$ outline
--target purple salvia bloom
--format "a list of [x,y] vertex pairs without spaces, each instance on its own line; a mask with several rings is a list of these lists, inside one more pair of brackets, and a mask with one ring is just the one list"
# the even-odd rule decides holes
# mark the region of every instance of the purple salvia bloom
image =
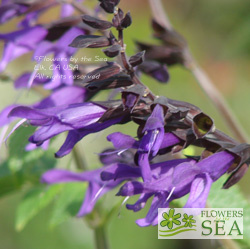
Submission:
[[11,122],[16,118],[9,118],[8,115],[12,109],[14,109],[17,105],[14,104],[14,105],[7,106],[7,107],[3,109],[0,113],[0,129],[1,127],[0,134],[0,148],[4,140],[4,138],[8,130],[8,126],[10,122]]
[[9,113],[15,108],[19,105],[13,104],[15,105],[12,105],[8,106],[1,111],[0,116],[0,127],[7,125],[15,119],[14,117],[8,117]]
[[[86,96],[86,90],[83,88],[75,86],[67,86],[69,87],[64,87],[53,91],[50,96],[33,105],[34,108],[38,109],[42,109],[54,107],[62,105],[68,105],[76,103],[83,103]],[[2,110],[0,114],[0,127],[7,125],[17,118],[15,117],[9,117],[9,113],[15,108],[19,106],[16,103],[15,105],[11,105]]]
[[34,108],[41,109],[49,108],[64,105],[68,105],[72,104],[83,103],[86,98],[87,93],[85,88],[83,88],[76,86],[66,86],[61,88],[60,88],[53,91],[48,97],[33,105]]
[[61,17],[64,18],[69,16],[73,14],[75,10],[73,6],[70,4],[62,4],[61,11]]
[[123,118],[116,118],[118,119],[114,119],[106,121],[102,123],[98,123],[98,122],[92,124],[82,129],[80,129],[70,130],[64,143],[57,153],[54,155],[59,158],[69,154],[75,145],[77,143],[82,139],[89,134],[98,132],[107,128],[115,124],[119,123],[122,119]]
[[137,201],[133,204],[128,204],[126,205],[127,209],[132,210],[135,212],[137,212],[144,208],[148,200],[152,195],[153,197],[153,194],[142,194]]
[[141,140],[140,143],[138,150],[138,163],[140,167],[142,172],[142,176],[144,181],[151,181],[151,172],[149,162],[149,157],[152,156],[152,157],[156,156],[159,150],[164,138],[164,112],[163,107],[159,106],[161,105],[156,105],[151,115],[147,120],[147,121],[143,130],[144,134],[144,135]]
[[186,208],[192,208],[201,207],[205,207],[207,198],[213,181],[209,175],[210,174],[206,173],[197,177],[196,177],[192,183],[190,191],[190,195],[186,204],[185,205]]
[[[153,176],[151,182],[142,182],[132,181],[128,182],[122,186],[117,195],[130,196],[138,194],[142,194],[141,199],[144,194],[157,196],[157,200],[159,198],[159,194],[164,196],[163,200],[158,200],[157,203],[161,203],[160,205],[156,205],[158,208],[163,207],[161,208],[167,207],[170,201],[182,197],[190,192],[190,195],[185,207],[201,208],[205,207],[206,202],[212,182],[215,181],[226,172],[235,160],[235,156],[230,153],[223,151],[224,152],[219,152],[197,163],[193,161],[178,163],[177,165],[173,159],[173,164],[159,174],[158,176],[154,174],[155,170],[155,165],[151,165],[151,169]],[[144,226],[146,225],[155,224],[157,216],[156,211],[158,210],[152,210],[152,206],[146,218],[138,222],[139,225]],[[160,168],[162,169],[164,164],[160,162]]]
[[2,1],[2,3],[0,7],[0,24],[6,23],[8,21],[13,18],[22,14],[26,11],[28,7],[23,5],[14,3],[11,1]]
[[19,22],[18,27],[21,28],[28,28],[35,25],[37,21],[37,20],[41,14],[44,10],[43,8],[42,10],[31,12],[25,15],[25,17]]
[[138,167],[132,166],[125,164],[120,163],[116,164],[113,164],[108,167],[104,168],[103,172],[101,174],[101,179],[105,181],[121,179],[123,180],[127,180],[133,178],[139,178],[141,175],[140,170]]
[[92,211],[98,199],[106,193],[116,187],[121,183],[121,180],[107,182],[100,180],[100,174],[103,169],[99,169],[80,173],[75,173],[65,170],[56,169],[45,172],[42,177],[42,182],[49,184],[61,183],[66,182],[90,182],[87,190],[85,196],[83,203],[79,211],[77,216],[82,216],[86,215]]
[[136,223],[140,226],[145,227],[143,226],[148,226],[153,225],[153,226],[158,224],[158,208],[168,208],[169,206],[169,202],[165,199],[167,199],[167,194],[165,193],[160,193],[160,192],[156,194],[155,195],[153,199],[149,210],[145,218],[137,220]]
[[152,156],[155,156],[159,150],[163,141],[164,135],[164,113],[163,109],[160,105],[156,105],[151,115],[147,120],[146,124],[143,130],[144,135],[140,142],[140,144],[138,150],[139,153],[145,153],[152,154]]
[[[6,23],[6,22],[15,17],[17,17],[24,14],[29,8],[30,7],[32,8],[32,2],[30,6],[20,3],[16,3],[18,2],[13,0],[9,1],[10,0],[6,1],[2,1],[2,3],[0,7],[0,24]],[[32,26],[32,24],[36,23],[37,20],[40,15],[51,7],[52,7],[58,4],[60,5],[60,3],[57,3],[53,1],[50,1],[41,8],[35,11],[25,14],[24,18],[21,21],[18,25],[20,27],[28,27]],[[62,4],[61,13],[61,17],[66,17],[73,14],[74,10],[72,6],[68,4]]]
[[[35,11],[33,11],[25,15],[23,19],[18,25],[20,27],[29,27],[36,23],[39,16],[50,8],[55,6],[58,5],[60,6],[61,4],[61,16],[62,18],[67,17],[73,14],[74,12],[74,8],[69,4],[63,4],[59,2],[58,3],[55,1],[50,1],[50,3],[48,3],[43,7]],[[19,14],[23,14],[21,11]],[[19,6],[22,6],[20,3]]]
[[[107,109],[93,103],[80,103],[78,104],[56,106],[52,108],[38,109],[25,106],[20,106],[13,109],[9,116],[22,118],[27,120],[31,125],[40,127],[29,139],[29,141],[39,146],[47,140],[65,131],[69,131],[65,142],[56,154],[56,157],[62,157],[71,152],[76,143],[80,141],[84,137],[91,133],[98,132],[112,125],[119,123],[122,119],[122,117],[114,119],[101,123],[97,122]],[[51,96],[41,102],[37,107],[41,108],[52,103],[57,100],[57,98],[53,99]],[[75,95],[69,95],[66,99],[72,97]],[[82,97],[79,90],[78,97]],[[65,99],[59,98],[62,102]]]
[[54,136],[63,132],[66,131],[85,128],[96,123],[106,110],[99,106],[92,103],[83,103],[81,104],[77,104],[44,109],[36,109],[28,107],[22,106],[16,108],[9,114],[12,116],[23,118],[28,120],[31,125],[36,126],[41,126],[41,128],[36,131],[30,139],[32,143],[40,144]]
[[0,34],[0,39],[4,40],[5,41],[5,45],[4,47],[2,60],[0,62],[0,72],[2,72],[10,62],[24,54],[25,54],[35,49],[39,43],[43,40],[47,33],[47,30],[40,26],[36,26],[34,27],[25,29],[13,32],[6,34]]
[[172,133],[170,132],[168,132],[164,134],[164,137],[160,147],[160,150],[168,148],[172,146],[174,146],[180,143],[181,142],[180,138],[179,138]]
[[115,132],[107,136],[107,140],[111,142],[116,150],[126,150],[132,148],[137,149],[139,146],[139,142],[135,140],[135,139],[128,135],[123,134],[119,132]]
[[[28,143],[25,148],[26,151],[31,151],[37,149],[38,147],[36,144],[30,143]],[[40,148],[44,150],[47,150],[49,148],[50,140],[45,141],[40,147],[39,145],[39,149]]]
[[83,30],[79,28],[73,27],[64,34],[60,39],[53,43],[48,41],[44,41],[40,43],[35,52],[33,57],[37,62],[41,62],[47,54],[54,53],[53,72],[53,78],[45,86],[45,88],[50,89],[58,87],[62,84],[73,85],[73,75],[72,71],[69,67],[69,58],[78,50],[75,48],[67,46],[73,41],[74,37],[84,34]]
[[130,165],[134,165],[134,154],[132,151],[132,150],[121,151],[120,153],[117,153],[117,151],[113,149],[106,149],[106,150],[99,154],[99,158],[103,165],[109,165],[115,163],[124,163]]
[[[21,75],[14,81],[14,85],[16,89],[25,88],[29,88],[29,81],[32,76],[32,73],[28,72],[26,72]],[[32,84],[33,86],[40,85],[44,85],[50,82],[50,79],[48,79],[45,77],[35,77]]]
[[[116,150],[119,152],[119,151],[123,151],[131,148],[136,149],[138,149],[140,144],[140,141],[135,140],[135,139],[128,135],[120,133],[121,132],[116,132],[107,136],[107,140],[111,142]],[[163,149],[173,146],[181,142],[181,140],[171,132],[167,132],[169,133],[165,133],[164,136],[163,140],[160,146],[160,150]]]
[[[134,149],[138,149],[138,163],[142,171],[143,179],[151,180],[151,172],[149,160],[150,159],[157,154],[160,149],[164,149],[169,148],[178,144],[181,140],[172,133],[168,133],[164,134],[164,128],[161,127],[162,122],[157,122],[158,120],[152,117],[147,124],[144,129],[150,129],[151,126],[153,129],[156,127],[160,127],[160,132],[153,133],[154,130],[149,130],[149,132],[143,137],[141,141],[137,141],[133,138],[127,135],[117,132],[111,134],[107,137],[108,141],[112,142],[115,148],[117,153],[120,153],[127,150],[132,148]],[[154,125],[155,124],[160,126],[155,126],[151,125],[151,121],[155,121]],[[155,130],[157,131],[157,128]]]

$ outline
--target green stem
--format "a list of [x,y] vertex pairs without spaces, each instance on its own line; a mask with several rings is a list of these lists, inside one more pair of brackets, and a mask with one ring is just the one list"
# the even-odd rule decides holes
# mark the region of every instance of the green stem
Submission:
[[219,241],[221,245],[222,245],[224,249],[240,249],[240,248],[236,242],[230,239],[220,239]]
[[105,226],[101,225],[103,226],[96,227],[94,230],[95,241],[96,245],[96,249],[107,249],[109,248],[108,244],[107,239],[105,228]]
[[[101,208],[99,203],[99,206],[94,209],[93,211],[86,220],[90,227],[93,228],[96,247],[96,249],[109,249],[105,230],[105,224],[102,219],[100,210]],[[82,151],[81,153],[78,146],[76,145],[73,149],[72,151],[73,155],[77,168],[86,171],[87,169],[85,161],[82,155]]]
[[85,160],[83,156],[83,152],[80,152],[78,145],[75,145],[72,151],[73,157],[76,164],[77,168],[84,171],[88,170],[86,164]]

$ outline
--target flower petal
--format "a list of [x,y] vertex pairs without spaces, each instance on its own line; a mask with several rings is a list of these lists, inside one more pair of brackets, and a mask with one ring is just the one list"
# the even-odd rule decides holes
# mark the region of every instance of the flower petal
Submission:
[[140,211],[146,204],[146,203],[148,200],[153,194],[142,194],[137,201],[133,204],[127,204],[126,207],[127,209],[132,210],[135,212]]
[[204,174],[200,176],[199,176],[193,181],[190,192],[190,195],[186,204],[185,203],[185,208],[203,208],[205,207],[207,198],[213,181],[209,175],[210,174]]
[[112,164],[112,165],[105,167],[101,174],[101,179],[104,181],[111,180],[115,180],[119,179],[126,180],[128,179],[140,177],[140,169],[137,167],[132,167],[128,165],[124,164]]
[[75,173],[67,170],[57,169],[52,169],[54,170],[50,170],[43,174],[41,180],[44,183],[51,184],[67,182],[73,182],[77,181],[80,182],[88,180],[91,180],[78,173]]
[[138,146],[138,141],[135,140],[135,139],[128,135],[123,134],[119,132],[115,132],[107,136],[107,140],[113,143],[113,145],[117,150],[124,149],[133,148],[137,148]]
[[151,204],[151,206],[145,218],[144,219],[140,219],[135,222],[140,226],[146,226],[153,225],[157,225],[158,221],[158,208],[164,208],[168,207],[168,202],[165,201],[167,196],[164,194],[158,193],[160,194],[156,194]]
[[235,159],[235,156],[232,154],[226,151],[221,151],[223,152],[218,152],[197,163],[197,166],[200,167],[201,171],[205,173],[205,172],[209,173],[210,177],[215,181],[219,178],[224,174],[225,174],[228,169],[233,163]]

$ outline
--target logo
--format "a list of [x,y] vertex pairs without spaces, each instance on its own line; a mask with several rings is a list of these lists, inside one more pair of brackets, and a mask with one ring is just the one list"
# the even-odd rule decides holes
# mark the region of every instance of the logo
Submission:
[[206,208],[202,209],[194,208],[168,208],[164,209],[160,208],[162,209],[158,209],[158,238],[161,239],[243,239],[243,208]]

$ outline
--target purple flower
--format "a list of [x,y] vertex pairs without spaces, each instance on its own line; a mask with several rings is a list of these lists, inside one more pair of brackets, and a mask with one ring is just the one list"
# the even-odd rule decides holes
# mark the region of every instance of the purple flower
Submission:
[[9,114],[12,110],[13,109],[18,106],[15,104],[8,106],[1,111],[0,116],[0,127],[4,127],[3,126],[7,125],[15,119],[14,117],[8,117]]
[[115,124],[117,124],[123,119],[122,118],[118,118],[114,119],[108,120],[102,123],[97,122],[93,123],[92,124],[85,127],[86,128],[70,130],[64,143],[59,150],[55,155],[58,158],[62,157],[70,153],[73,148],[75,145],[77,143],[82,139],[89,134],[98,132],[107,128]]
[[10,116],[13,116],[21,118],[27,119],[30,124],[34,126],[41,126],[33,135],[30,139],[31,142],[38,144],[40,144],[54,136],[61,133],[65,131],[80,129],[88,127],[91,125],[95,124],[105,111],[105,109],[99,106],[92,103],[83,103],[79,104],[74,104],[66,106],[65,105],[52,108],[38,109],[33,108],[24,106],[17,107],[11,111]]
[[[39,6],[37,2],[31,3],[27,2],[26,5],[23,1],[23,3],[18,3],[18,1],[8,0],[6,1],[2,1],[2,3],[0,7],[0,24],[6,23],[8,21],[15,17],[17,17],[24,14],[27,10],[34,8],[35,10],[31,12],[25,14],[24,18],[21,21],[18,26],[29,27],[34,23],[35,23],[40,15],[51,7],[61,3],[56,3],[56,1],[47,1]],[[61,4],[61,17],[66,17],[72,15],[74,11],[74,8],[69,4]]]
[[34,108],[41,109],[49,108],[64,105],[68,105],[72,104],[83,103],[85,100],[87,95],[86,90],[86,89],[81,87],[75,86],[67,86],[60,88],[53,91],[52,92],[49,96],[37,103],[33,105]]
[[45,172],[42,177],[42,182],[49,184],[61,183],[66,182],[87,182],[89,183],[87,191],[86,191],[84,200],[82,205],[79,211],[77,216],[82,216],[86,215],[92,211],[98,199],[106,193],[116,187],[121,183],[121,180],[104,181],[100,179],[100,174],[103,169],[99,169],[80,173],[75,173],[65,170],[56,169]]
[[25,72],[17,78],[16,79],[14,82],[14,86],[16,89],[25,88],[30,88],[30,82],[32,79],[32,86],[40,85],[44,85],[50,82],[50,79],[45,77],[34,77],[31,72]]
[[41,26],[35,26],[35,27],[24,29],[6,34],[0,34],[0,39],[2,39],[6,42],[4,47],[2,60],[0,62],[0,72],[2,72],[10,62],[24,54],[25,54],[35,49],[39,43],[40,42],[44,39],[47,34],[47,30],[45,29]]
[[74,8],[71,4],[62,4],[61,11],[61,16],[62,18],[70,16],[73,14],[75,9]]
[[2,24],[8,21],[13,18],[13,17],[18,16],[23,13],[27,10],[27,6],[19,4],[14,3],[11,1],[2,1],[2,3],[0,7],[0,24]]
[[149,162],[149,157],[153,157],[156,156],[160,148],[164,138],[164,112],[163,107],[159,106],[161,105],[156,105],[151,115],[147,120],[147,121],[143,130],[144,135],[141,140],[140,143],[138,150],[138,163],[140,167],[142,172],[142,176],[144,181],[150,181],[152,176],[151,177],[151,172]]
[[115,163],[122,163],[127,164],[132,166],[133,165],[134,167],[134,154],[132,150],[121,151],[121,153],[116,153],[118,152],[114,149],[106,149],[106,150],[99,154],[99,158],[103,165],[109,165]]
[[[122,117],[110,120],[100,123],[98,121],[105,112],[106,108],[93,103],[78,103],[80,104],[62,105],[49,108],[37,109],[25,106],[19,106],[15,108],[10,112],[9,116],[22,118],[27,120],[31,125],[40,127],[29,139],[30,142],[35,144],[38,146],[42,144],[47,140],[57,135],[66,131],[69,131],[66,139],[60,150],[56,154],[57,157],[61,157],[67,155],[73,148],[75,144],[88,134],[100,131],[114,124],[119,123],[122,119]],[[50,97],[37,105],[41,108],[54,100]]]
[[[121,157],[123,153],[128,151],[127,148],[128,144],[132,148],[139,148],[139,142],[128,136],[119,133],[115,133],[110,135],[113,141],[116,150],[108,150],[101,154],[105,156],[104,162],[110,163],[109,156],[116,162],[97,170],[82,173],[78,174],[63,170],[52,170],[45,173],[42,178],[42,181],[50,184],[62,182],[75,181],[86,181],[90,183],[82,207],[77,216],[85,215],[91,212],[97,199],[110,190],[116,187],[123,181],[127,181],[120,189],[117,195],[127,197],[140,194],[139,199],[133,204],[126,204],[127,208],[136,212],[142,209],[150,198],[153,197],[151,206],[145,218],[137,220],[137,225],[142,226],[157,225],[158,208],[166,208],[172,200],[180,198],[186,194],[190,193],[188,200],[185,207],[190,208],[201,208],[205,206],[211,185],[215,181],[225,173],[233,163],[235,159],[234,155],[228,152],[224,151],[216,153],[209,157],[198,162],[190,158],[184,159],[176,159],[154,164],[150,164],[151,181],[136,181],[136,179],[144,178],[141,169],[131,162],[131,154],[127,154]],[[121,136],[126,144],[122,144]],[[121,151],[117,155],[117,149]],[[115,137],[120,139],[114,140]]]
[[42,62],[46,55],[53,53],[54,54],[53,71],[53,79],[45,84],[45,88],[50,89],[55,88],[63,84],[69,85],[73,85],[73,74],[71,68],[69,67],[69,63],[70,57],[78,50],[68,46],[76,36],[82,35],[84,33],[82,29],[73,27],[64,34],[60,39],[53,43],[54,42],[45,41],[41,42],[35,51],[33,58],[38,62]]
[[108,140],[111,141],[116,149],[122,151],[131,148],[137,149],[138,159],[138,164],[141,169],[142,175],[144,181],[151,181],[152,177],[151,172],[150,165],[149,161],[156,156],[160,149],[164,149],[178,144],[181,140],[171,133],[164,133],[164,116],[163,109],[160,105],[156,105],[151,115],[148,119],[143,130],[144,135],[140,141],[137,141],[131,137],[120,133],[115,133],[108,136]]
[[[68,105],[76,103],[83,103],[86,97],[86,90],[83,88],[75,86],[67,86],[69,87],[64,87],[53,91],[50,96],[49,96],[42,100],[34,104],[33,107],[38,109],[42,109],[54,107],[62,105]],[[1,111],[0,116],[0,127],[7,125],[11,122],[17,118],[15,117],[9,117],[10,112],[19,105],[15,104],[13,105],[8,106]]]
[[[206,202],[212,182],[216,181],[220,177],[226,172],[233,163],[235,159],[235,156],[225,151],[222,151],[210,156],[207,158],[196,163],[194,160],[184,161],[180,161],[174,160],[150,166],[152,174],[152,180],[148,182],[129,181],[122,186],[117,195],[124,196],[131,196],[139,194],[141,195],[140,199],[133,205],[129,205],[128,208],[137,211],[139,210],[138,206],[141,202],[142,199],[144,204],[150,196],[154,196],[153,202],[146,218],[136,221],[139,226],[157,225],[157,209],[167,207],[172,200],[179,198],[189,193],[191,193],[185,206],[187,208],[201,208],[205,207]],[[116,171],[116,176],[119,175],[119,168]],[[104,171],[101,175],[105,175]]]
[[[83,88],[75,86],[66,86],[68,87],[64,87],[54,90],[51,94],[51,95],[33,105],[33,108],[40,109],[44,109],[66,105],[81,103],[83,103],[87,96],[86,90]],[[0,114],[0,127],[3,127],[3,130],[0,136],[0,141],[1,143],[8,129],[8,125],[18,117],[9,116],[10,112],[15,108],[19,106],[16,103],[15,105],[11,105],[2,110]],[[29,144],[26,146],[26,150],[32,150],[36,148],[36,147],[41,145],[39,143],[35,144]],[[49,141],[44,142],[41,146],[41,148],[45,150],[48,148],[49,142]],[[6,139],[10,136],[15,129],[9,133],[9,134]],[[15,127],[18,128],[18,125]]]

